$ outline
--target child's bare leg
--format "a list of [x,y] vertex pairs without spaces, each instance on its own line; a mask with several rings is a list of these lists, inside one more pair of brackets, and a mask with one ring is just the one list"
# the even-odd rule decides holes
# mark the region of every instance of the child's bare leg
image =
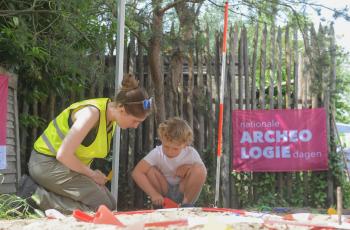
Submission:
[[203,185],[204,185],[206,178],[207,172],[205,167],[199,164],[195,164],[190,168],[188,173],[184,179],[180,182],[180,192],[183,192],[184,194],[183,204],[192,204],[198,196],[201,191]]
[[162,173],[156,168],[155,167],[151,167],[149,171],[148,171],[146,175],[148,179],[154,188],[155,189],[163,196],[167,194],[168,190],[168,184],[166,179]]

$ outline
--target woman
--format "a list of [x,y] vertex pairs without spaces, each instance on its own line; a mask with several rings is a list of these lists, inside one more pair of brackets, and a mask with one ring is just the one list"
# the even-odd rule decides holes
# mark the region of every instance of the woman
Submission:
[[[113,135],[116,124],[122,129],[131,128],[137,128],[139,124],[145,120],[151,109],[151,100],[132,75],[128,74],[124,77],[121,89],[113,101],[107,98],[100,98],[87,100],[75,103],[67,108],[52,121],[35,143],[28,165],[30,177],[26,177],[21,184],[20,192],[22,196],[30,197],[41,210],[53,208],[65,213],[70,213],[77,208],[86,211],[95,211],[103,204],[113,211],[116,207],[116,201],[104,184],[107,180],[106,176],[98,170],[93,170],[89,167],[94,158],[104,158],[110,150]],[[32,178],[38,186],[33,186]],[[30,186],[33,192],[27,192]]]

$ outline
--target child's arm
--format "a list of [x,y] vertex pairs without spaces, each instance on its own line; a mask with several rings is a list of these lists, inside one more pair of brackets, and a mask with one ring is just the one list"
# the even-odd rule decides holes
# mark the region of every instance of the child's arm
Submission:
[[137,185],[146,193],[150,196],[153,204],[159,205],[163,205],[163,196],[159,193],[156,190],[152,185],[147,176],[148,171],[151,169],[151,165],[146,161],[145,160],[141,160],[136,166],[133,171],[132,173],[132,177]]

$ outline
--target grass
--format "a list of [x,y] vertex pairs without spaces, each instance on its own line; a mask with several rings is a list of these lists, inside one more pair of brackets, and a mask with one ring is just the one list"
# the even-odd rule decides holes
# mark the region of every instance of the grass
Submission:
[[[26,200],[15,195],[11,194],[0,194],[0,219],[14,219],[23,218],[21,219],[28,218],[37,218],[42,217],[42,214],[30,205],[28,204]],[[0,184],[2,184],[3,183],[5,178],[4,175],[0,173]]]
[[39,216],[35,211],[35,209],[28,204],[25,199],[20,198],[15,195],[7,194],[1,194],[0,197],[0,219],[8,219],[29,218],[38,218]]

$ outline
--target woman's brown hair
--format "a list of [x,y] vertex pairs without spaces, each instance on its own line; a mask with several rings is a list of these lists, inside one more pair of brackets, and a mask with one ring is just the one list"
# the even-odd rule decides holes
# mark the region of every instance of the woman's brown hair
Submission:
[[121,88],[115,97],[114,100],[118,106],[124,106],[125,109],[127,113],[131,115],[139,118],[143,118],[147,116],[149,113],[151,108],[144,108],[144,106],[143,102],[148,99],[148,95],[146,91],[142,88],[139,86],[139,82],[137,81],[133,75],[128,73],[124,75]]

